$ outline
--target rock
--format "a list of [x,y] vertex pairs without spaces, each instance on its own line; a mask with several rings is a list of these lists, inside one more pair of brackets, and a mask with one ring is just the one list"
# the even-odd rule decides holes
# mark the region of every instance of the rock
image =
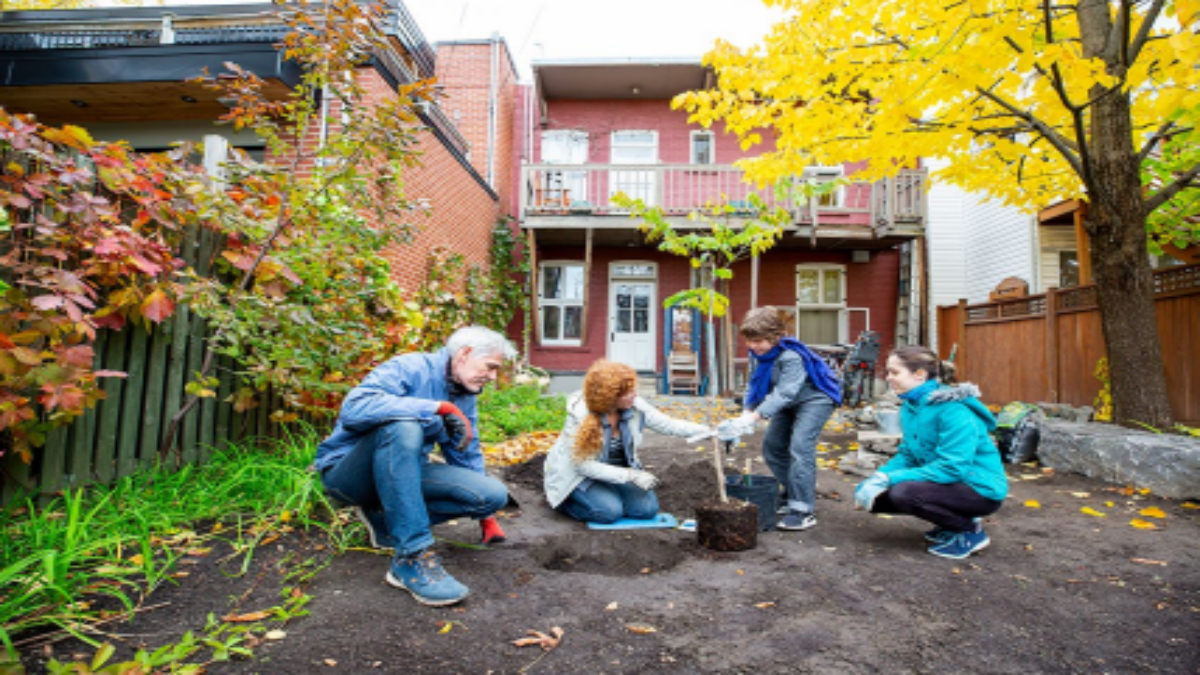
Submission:
[[870,476],[881,466],[888,461],[889,456],[866,451],[861,450],[845,454],[839,464],[839,469],[846,472],[864,476]]
[[1183,436],[1150,433],[1107,424],[1071,422],[1052,418],[1042,422],[1038,456],[1043,465],[1059,470],[1075,472],[1114,483],[1147,488],[1157,495],[1177,499],[1200,498],[1200,441]]

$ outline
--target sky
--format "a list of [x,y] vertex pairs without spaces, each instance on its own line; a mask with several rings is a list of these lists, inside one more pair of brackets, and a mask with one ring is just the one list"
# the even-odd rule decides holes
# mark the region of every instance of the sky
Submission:
[[497,31],[506,41],[523,79],[530,77],[529,61],[541,58],[554,59],[612,57],[700,57],[721,38],[743,47],[758,42],[781,13],[764,5],[761,0],[403,0],[430,42],[487,38]]

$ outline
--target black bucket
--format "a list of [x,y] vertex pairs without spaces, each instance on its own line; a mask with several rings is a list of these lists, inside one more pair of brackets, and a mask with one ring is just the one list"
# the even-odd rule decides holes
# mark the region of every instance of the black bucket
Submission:
[[726,477],[726,492],[730,497],[737,498],[755,504],[758,508],[759,531],[766,531],[775,529],[778,518],[777,514],[779,494],[778,482],[774,477],[755,475],[732,475]]

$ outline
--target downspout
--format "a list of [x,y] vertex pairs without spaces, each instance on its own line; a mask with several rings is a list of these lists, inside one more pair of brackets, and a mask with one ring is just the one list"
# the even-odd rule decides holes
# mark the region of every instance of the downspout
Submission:
[[486,180],[495,189],[495,175],[496,147],[498,80],[499,54],[499,44],[500,38],[498,33],[493,33],[491,40],[491,61],[488,104],[487,150],[488,154]]

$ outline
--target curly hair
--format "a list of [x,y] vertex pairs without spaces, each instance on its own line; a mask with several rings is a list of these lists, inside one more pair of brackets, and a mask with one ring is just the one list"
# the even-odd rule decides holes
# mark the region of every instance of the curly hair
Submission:
[[573,456],[578,463],[593,456],[600,450],[602,442],[601,416],[615,410],[619,398],[635,390],[637,382],[636,371],[627,365],[600,359],[589,368],[584,378],[583,397],[589,413],[581,425],[576,441]]

